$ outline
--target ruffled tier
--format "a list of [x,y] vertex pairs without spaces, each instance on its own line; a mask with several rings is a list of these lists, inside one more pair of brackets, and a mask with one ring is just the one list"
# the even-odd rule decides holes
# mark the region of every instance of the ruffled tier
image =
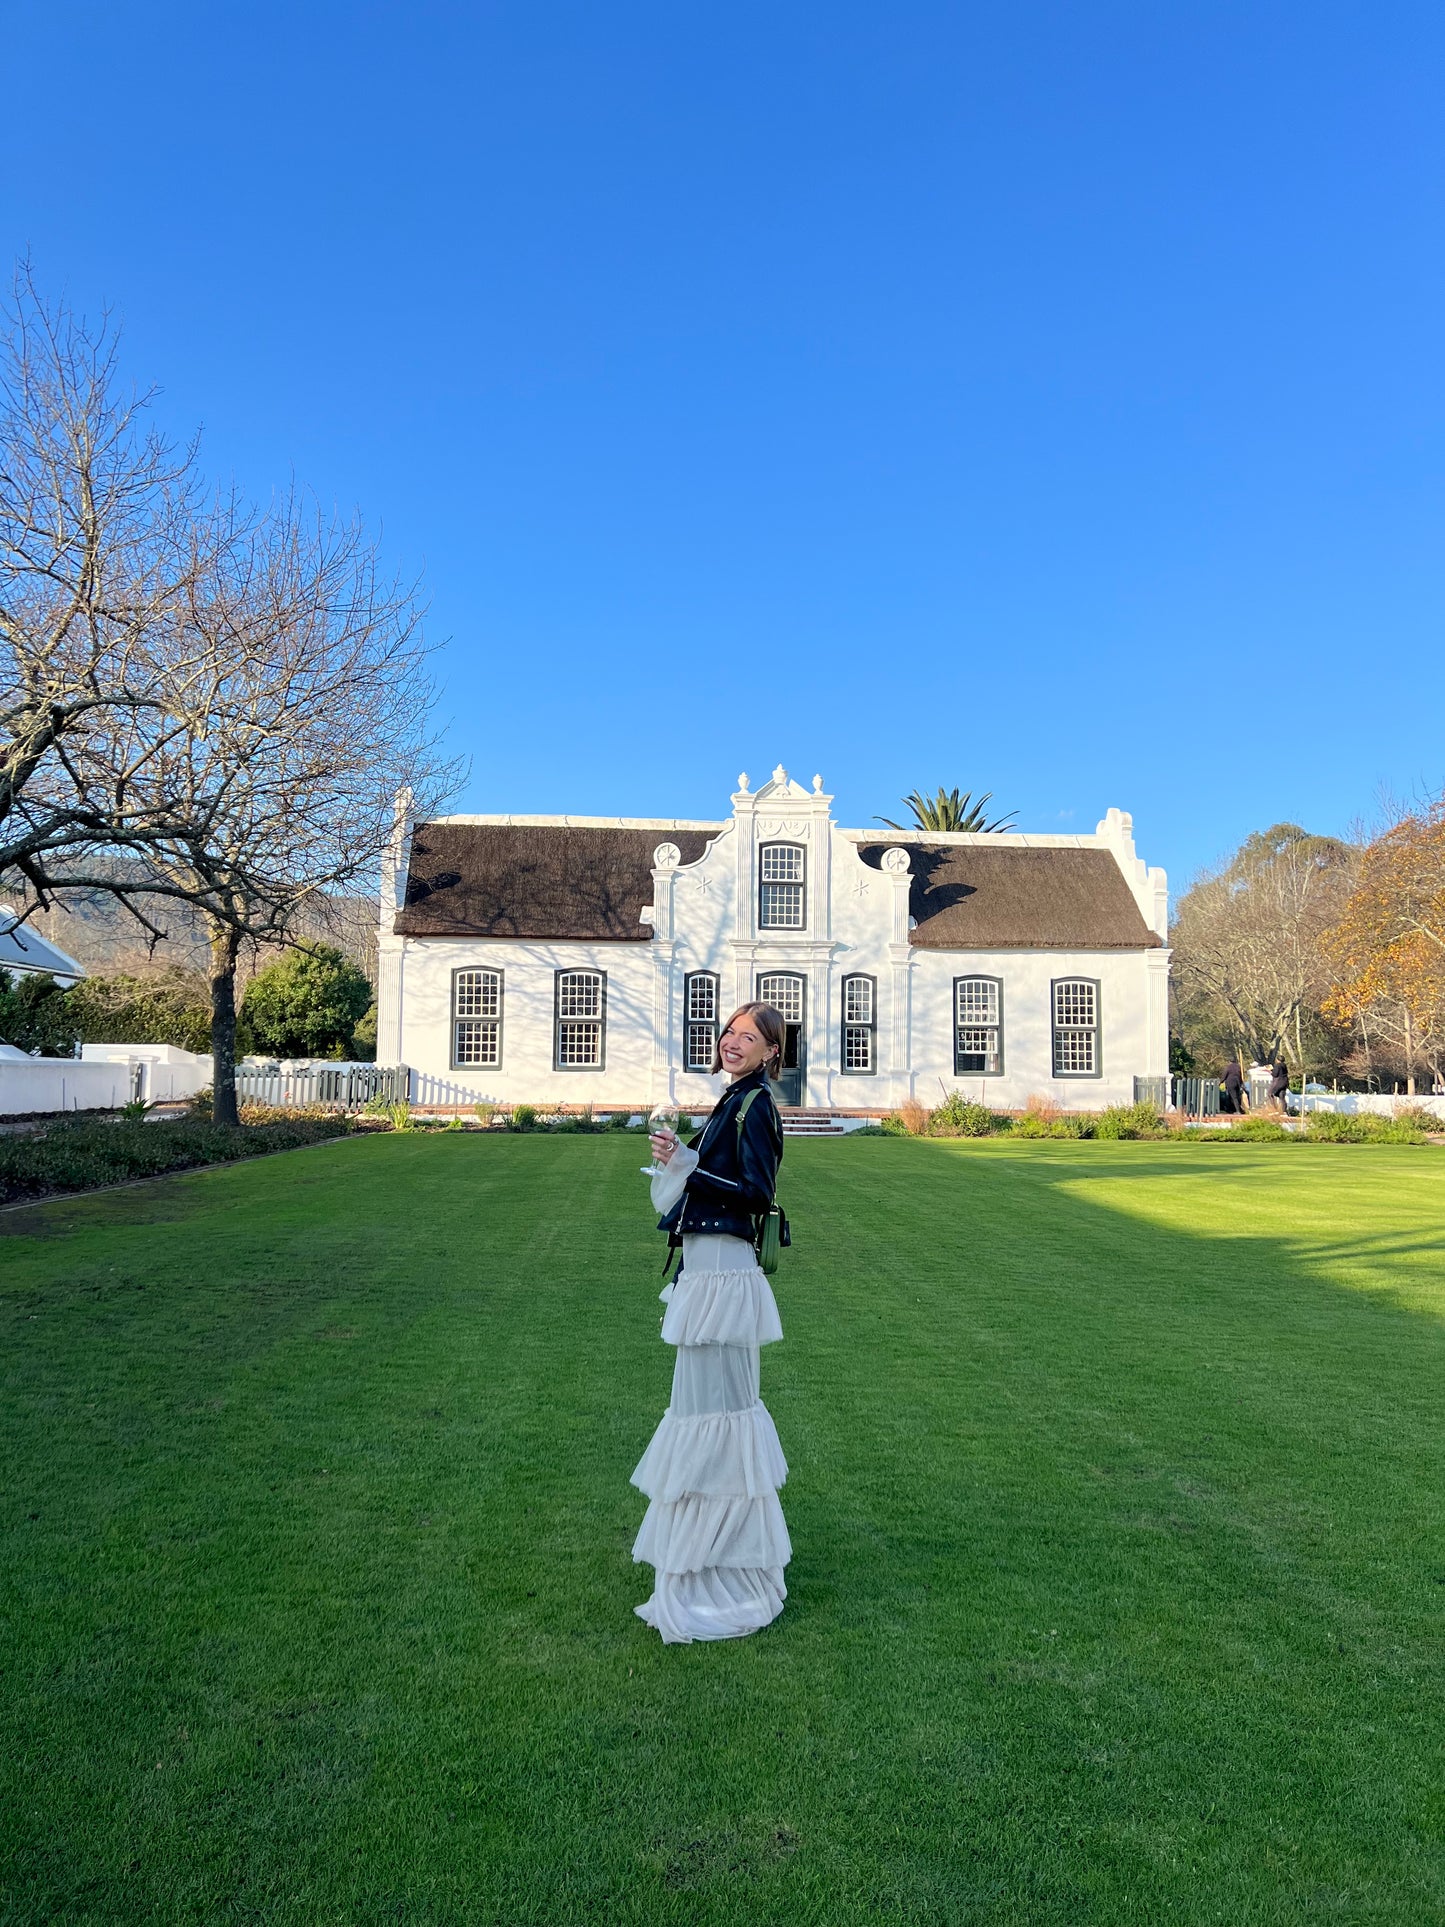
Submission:
[[675,1282],[665,1287],[660,1297],[667,1307],[662,1326],[663,1341],[675,1346],[723,1345],[736,1346],[760,1346],[781,1340],[783,1334],[776,1302],[766,1275],[756,1264],[725,1270],[692,1269],[684,1259],[684,1267]]
[[652,1499],[670,1503],[688,1496],[720,1496],[758,1498],[776,1491],[787,1479],[787,1465],[773,1420],[760,1400],[745,1409],[687,1416],[665,1413],[647,1449],[631,1477],[632,1484]]
[[638,1616],[659,1632],[665,1644],[747,1636],[772,1622],[781,1611],[787,1595],[781,1567],[750,1569],[727,1568],[678,1574],[658,1572],[652,1598],[634,1609]]
[[774,1491],[756,1497],[688,1495],[674,1501],[651,1499],[632,1551],[633,1562],[651,1564],[659,1575],[703,1574],[708,1568],[781,1569],[790,1561],[792,1548],[781,1507]]

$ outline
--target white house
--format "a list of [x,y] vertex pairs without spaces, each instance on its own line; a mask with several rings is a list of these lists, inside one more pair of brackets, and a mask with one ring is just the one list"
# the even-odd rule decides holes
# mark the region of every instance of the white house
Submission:
[[669,1097],[705,1108],[720,1086],[709,1074],[717,1027],[737,1004],[758,997],[777,1005],[789,1023],[779,1100],[805,1108],[885,1112],[912,1095],[930,1106],[955,1089],[999,1108],[1021,1108],[1034,1093],[1076,1110],[1132,1099],[1134,1077],[1168,1072],[1166,875],[1136,857],[1130,816],[1112,808],[1092,835],[945,834],[840,828],[818,776],[810,794],[780,769],[755,793],[743,775],[725,821],[456,815],[413,824],[403,795],[381,889],[378,1061],[409,1064],[418,1102],[566,1103],[642,1109]]

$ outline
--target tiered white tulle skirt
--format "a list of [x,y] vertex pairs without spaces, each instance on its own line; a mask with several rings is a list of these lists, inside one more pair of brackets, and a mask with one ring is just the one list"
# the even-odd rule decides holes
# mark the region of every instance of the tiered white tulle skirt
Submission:
[[663,1340],[677,1347],[671,1402],[631,1480],[650,1500],[632,1555],[655,1568],[654,1594],[635,1611],[669,1643],[744,1636],[768,1624],[781,1612],[786,1595],[783,1572],[792,1552],[777,1492],[788,1471],[772,1418],[759,1398],[759,1347],[783,1337],[773,1292],[747,1240],[722,1236],[685,1237],[682,1272],[664,1292]]

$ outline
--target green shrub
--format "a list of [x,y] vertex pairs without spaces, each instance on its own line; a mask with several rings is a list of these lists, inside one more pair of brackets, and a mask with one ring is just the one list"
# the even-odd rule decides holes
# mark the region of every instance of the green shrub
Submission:
[[209,984],[201,973],[174,966],[147,976],[123,974],[85,978],[68,994],[68,1006],[81,1042],[167,1044],[205,1056],[211,1049],[211,1013]]
[[1193,1134],[1197,1137],[1219,1138],[1228,1141],[1267,1142],[1293,1138],[1295,1134],[1286,1129],[1278,1120],[1262,1116],[1245,1116],[1224,1131]]
[[1002,1121],[983,1104],[966,1099],[956,1091],[928,1115],[928,1135],[938,1137],[983,1137],[991,1135],[999,1129]]
[[0,1137],[0,1201],[82,1190],[319,1142],[346,1134],[350,1124],[344,1116],[329,1114],[319,1118],[287,1115],[283,1121],[252,1127],[220,1127],[191,1118],[142,1125],[84,1116],[70,1118],[40,1133]]
[[1407,1116],[1390,1117],[1368,1113],[1349,1115],[1324,1111],[1309,1113],[1305,1136],[1309,1141],[1332,1143],[1424,1143],[1426,1131]]
[[604,1124],[604,1128],[609,1131],[627,1131],[630,1127],[630,1115],[625,1112],[616,1112],[607,1117]]
[[555,1117],[551,1122],[549,1128],[550,1134],[578,1134],[583,1127],[579,1119],[563,1114]]
[[350,1056],[354,1062],[375,1062],[378,1040],[378,1012],[374,1001],[357,1022],[352,1035]]
[[322,945],[308,951],[290,950],[260,971],[248,985],[241,1004],[240,1025],[256,1051],[277,1057],[348,1058],[352,1052],[354,1031],[374,1000],[370,982],[362,971],[334,947]]
[[1440,1135],[1445,1132],[1445,1119],[1422,1105],[1409,1105],[1398,1110],[1395,1115],[1396,1122],[1403,1122],[1424,1134]]
[[1013,1120],[1009,1128],[1009,1135],[1016,1138],[1032,1140],[1045,1139],[1051,1135],[1050,1122],[1032,1110]]
[[529,1132],[537,1127],[537,1112],[535,1107],[527,1104],[519,1104],[512,1109],[509,1120],[510,1128],[519,1132]]
[[1103,1140],[1132,1140],[1157,1138],[1168,1134],[1164,1119],[1156,1106],[1146,1099],[1127,1105],[1110,1105],[1094,1119],[1093,1137]]
[[72,994],[61,987],[52,976],[44,973],[8,973],[0,969],[0,1040],[27,1052],[37,1052],[51,1056],[71,1056],[78,1041],[84,1036],[71,1001]]
[[484,1129],[491,1128],[494,1118],[497,1114],[499,1107],[490,1101],[481,1101],[474,1106],[474,1113],[481,1125]]

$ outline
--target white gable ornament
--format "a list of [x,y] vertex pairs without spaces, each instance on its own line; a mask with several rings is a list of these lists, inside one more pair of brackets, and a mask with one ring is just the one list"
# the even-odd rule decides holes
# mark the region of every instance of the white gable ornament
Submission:
[[665,842],[656,847],[653,854],[654,868],[665,871],[676,869],[681,863],[681,852],[678,846],[670,842]]

